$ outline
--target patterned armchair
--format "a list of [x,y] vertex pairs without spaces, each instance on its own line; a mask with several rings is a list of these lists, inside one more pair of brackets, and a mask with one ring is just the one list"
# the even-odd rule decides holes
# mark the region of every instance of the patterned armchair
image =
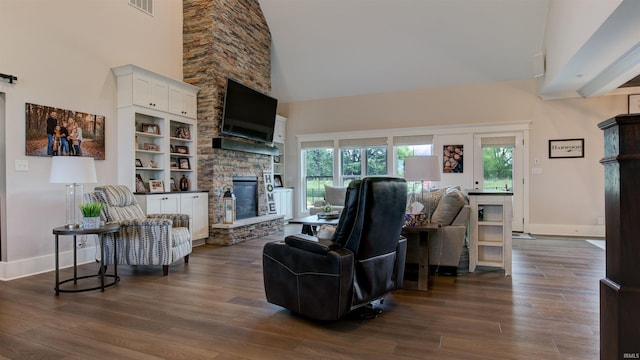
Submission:
[[106,185],[96,187],[93,193],[85,194],[86,199],[90,201],[98,201],[104,205],[101,215],[101,220],[108,222],[116,222],[120,224],[120,232],[113,234],[108,234],[105,241],[104,265],[112,264],[114,258],[113,249],[113,242],[117,241],[117,252],[116,256],[118,264],[133,265],[163,265],[163,276],[168,275],[169,265],[183,257],[186,264],[192,249],[190,219],[189,215],[177,214],[153,214],[145,215],[132,192],[128,187],[120,185]]

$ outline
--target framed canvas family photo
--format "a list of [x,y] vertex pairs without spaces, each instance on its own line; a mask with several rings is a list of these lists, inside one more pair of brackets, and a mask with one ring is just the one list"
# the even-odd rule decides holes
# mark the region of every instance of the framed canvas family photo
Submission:
[[25,104],[26,142],[25,156],[81,156],[92,157],[97,160],[105,160],[105,124],[106,120],[104,116],[50,106],[27,103]]

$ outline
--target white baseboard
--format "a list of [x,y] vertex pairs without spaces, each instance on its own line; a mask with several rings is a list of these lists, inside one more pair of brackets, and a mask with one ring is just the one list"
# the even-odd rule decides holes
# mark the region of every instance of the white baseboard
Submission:
[[[0,262],[0,281],[7,281],[56,270],[55,269],[55,256],[53,254],[43,256],[6,262]],[[96,246],[88,246],[77,250],[77,261],[78,265],[95,262],[96,258]],[[59,253],[60,270],[61,269],[73,266],[73,249]],[[52,287],[53,289],[54,278],[52,274]]]
[[605,225],[577,225],[555,224],[529,224],[528,228],[528,232],[532,234],[555,236],[568,236],[591,237],[595,237],[600,238],[605,237]]

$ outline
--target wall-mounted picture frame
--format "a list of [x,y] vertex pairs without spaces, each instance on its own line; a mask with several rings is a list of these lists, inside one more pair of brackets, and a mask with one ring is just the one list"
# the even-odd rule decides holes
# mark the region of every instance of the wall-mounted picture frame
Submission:
[[25,156],[77,156],[92,157],[96,160],[105,160],[105,126],[106,120],[105,116],[43,105],[25,103]]
[[159,145],[152,143],[144,143],[144,150],[153,151],[159,151]]
[[629,95],[628,96],[628,112],[629,114],[633,114],[640,113],[640,94],[631,94]]
[[584,158],[584,138],[580,139],[563,139],[549,140],[549,159],[564,158]]
[[443,173],[463,173],[463,167],[464,145],[443,145],[443,158],[442,169]]
[[175,148],[175,152],[179,154],[189,154],[189,148],[186,146],[176,145]]
[[158,135],[160,135],[160,130],[159,125],[150,123],[143,123],[142,122],[141,127],[142,132],[149,134]]
[[283,183],[282,180],[281,175],[275,175],[273,176],[274,180],[274,187],[283,187]]
[[188,158],[180,158],[178,159],[179,167],[180,169],[185,170],[190,170],[190,163]]
[[136,174],[136,192],[147,192],[146,186],[140,174]]
[[188,127],[177,127],[175,131],[176,131],[176,135],[175,133],[176,138],[189,140],[190,139],[190,131]]
[[143,165],[141,159],[135,159],[135,166],[138,167],[143,167]]
[[164,192],[163,180],[149,180],[149,192],[153,193]]

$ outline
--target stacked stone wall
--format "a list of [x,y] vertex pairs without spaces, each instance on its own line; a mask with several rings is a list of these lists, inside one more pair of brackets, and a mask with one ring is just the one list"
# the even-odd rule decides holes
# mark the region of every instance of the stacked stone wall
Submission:
[[231,186],[233,176],[257,176],[259,180],[259,215],[266,214],[266,198],[264,194],[263,171],[271,169],[271,161],[270,156],[212,148],[212,138],[220,136],[220,127],[226,81],[229,77],[269,95],[271,88],[270,82],[271,60],[271,37],[270,32],[257,0],[183,0],[183,65],[184,81],[200,88],[198,96],[198,142],[197,146],[198,178],[197,189],[209,190],[209,224],[220,223],[220,199],[226,186]]

